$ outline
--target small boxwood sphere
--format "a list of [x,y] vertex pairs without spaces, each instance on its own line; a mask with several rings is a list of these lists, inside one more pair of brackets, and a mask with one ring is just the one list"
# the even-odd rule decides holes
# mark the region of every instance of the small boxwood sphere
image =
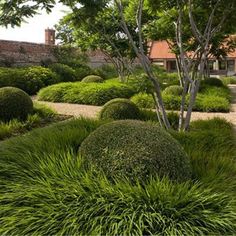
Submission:
[[167,176],[172,180],[183,181],[188,180],[191,176],[191,172],[190,161],[179,143],[168,133],[157,125],[141,121],[127,120],[123,120],[121,121],[115,121],[101,126],[88,136],[81,145],[80,152],[87,162],[90,163],[97,168],[101,168],[108,177],[127,177],[133,180],[139,179],[144,180],[148,179],[148,177],[157,175],[160,177]]
[[17,118],[15,119],[25,120],[29,114],[33,111],[33,103],[29,95],[22,90],[14,87],[2,87],[4,88],[0,88],[0,120],[3,121],[9,121],[12,119]]
[[105,104],[100,112],[100,119],[111,119],[116,120],[135,119],[139,119],[141,115],[140,116],[140,111],[139,109],[134,103],[127,99],[117,98],[111,100]]
[[95,75],[88,75],[90,76],[86,76],[82,81],[82,82],[89,83],[102,83],[103,82],[103,78],[99,76]]
[[179,96],[182,94],[183,90],[184,89],[180,86],[176,85],[174,85],[167,87],[164,91],[163,93],[166,95],[170,95]]

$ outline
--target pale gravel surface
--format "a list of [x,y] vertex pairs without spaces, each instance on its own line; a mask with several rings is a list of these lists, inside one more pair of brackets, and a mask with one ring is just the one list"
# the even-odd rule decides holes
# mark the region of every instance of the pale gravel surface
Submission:
[[[38,102],[47,105],[56,111],[57,113],[65,115],[71,115],[75,117],[79,117],[82,116],[92,118],[96,118],[98,114],[102,107],[97,106],[85,105],[76,104],[62,103],[56,103],[48,102],[36,101]],[[231,112],[227,113],[213,113],[197,112],[193,112],[192,115],[192,120],[203,119],[209,119],[215,117],[219,117],[224,118],[228,121],[234,124],[235,130],[236,128],[236,85],[229,85],[229,87],[233,96],[233,98],[231,108]]]

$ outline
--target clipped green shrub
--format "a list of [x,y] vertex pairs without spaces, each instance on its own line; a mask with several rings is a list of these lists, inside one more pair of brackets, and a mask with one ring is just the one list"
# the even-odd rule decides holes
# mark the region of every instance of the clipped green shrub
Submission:
[[236,77],[225,77],[221,78],[221,79],[224,85],[235,84],[236,84]]
[[101,119],[110,119],[119,120],[132,119],[136,119],[140,118],[140,112],[137,106],[129,100],[127,99],[117,98],[111,100],[104,105],[99,115]]
[[154,176],[158,175],[159,177],[167,176],[171,179],[181,181],[188,180],[191,176],[191,170],[188,158],[182,148],[176,140],[158,126],[140,121],[129,120],[125,121],[117,121],[106,124],[100,127],[86,138],[81,145],[80,152],[85,159],[89,163],[103,170],[108,177],[127,177],[131,179],[137,179],[144,180],[153,175]]
[[223,82],[219,79],[218,78],[210,77],[211,78],[207,78],[202,81],[202,84],[203,86],[206,85],[218,87],[222,87],[224,86]]
[[50,69],[39,66],[36,66],[32,67],[27,67],[22,70],[24,70],[25,78],[28,80],[38,79],[42,81],[43,82],[43,86],[46,86],[54,84],[59,82],[59,81],[55,73],[50,70]]
[[71,82],[75,81],[76,77],[76,75],[75,70],[68,66],[68,65],[57,63],[53,64],[51,64],[50,67],[51,70],[56,73],[58,77],[60,82]]
[[21,89],[27,93],[31,95],[35,94],[42,88],[48,85],[50,85],[58,82],[58,80],[56,74],[51,71],[50,69],[41,67],[28,67],[26,68],[0,68],[0,87],[4,87],[8,86],[20,88]]
[[171,86],[170,86],[166,88],[165,89],[163,92],[163,94],[170,95],[178,96],[182,95],[183,91],[183,88],[181,86],[177,85],[173,85]]
[[32,77],[25,77],[25,70],[21,69],[12,69],[14,68],[2,69],[1,67],[0,72],[0,87],[8,87],[6,86],[16,87],[22,90],[31,95],[34,94],[43,87],[44,87],[44,83],[38,78]]
[[82,82],[87,83],[102,83],[104,81],[102,77],[95,75],[90,75],[86,76],[85,78],[83,78]]
[[11,87],[3,87],[5,88],[0,88],[0,120],[4,121],[8,121],[12,119],[17,118],[15,119],[25,120],[29,114],[33,111],[33,103],[31,99],[28,94],[27,94],[23,91],[17,88]]
[[130,98],[136,92],[131,88],[128,85],[116,82],[102,83],[87,83],[77,82],[75,83],[63,83],[47,87],[39,91],[38,98],[41,100],[55,102],[64,102],[81,104],[96,105],[100,106],[104,104],[112,99],[117,98]]
[[152,95],[144,93],[137,93],[139,94],[135,94],[132,98],[131,96],[131,101],[135,104],[140,108],[154,108],[155,106],[154,101]]

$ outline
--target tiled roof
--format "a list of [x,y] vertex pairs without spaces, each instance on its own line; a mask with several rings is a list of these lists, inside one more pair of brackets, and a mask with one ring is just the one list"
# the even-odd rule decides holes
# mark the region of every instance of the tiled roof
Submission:
[[[166,59],[175,59],[175,54],[171,52],[170,48],[169,47],[167,42],[165,41],[153,41],[150,48],[149,57],[151,60]],[[235,51],[228,54],[228,57],[231,58],[236,58],[236,49]]]
[[149,55],[150,59],[175,59],[175,54],[171,52],[171,51],[169,47],[167,42],[165,41],[154,41],[151,46]]

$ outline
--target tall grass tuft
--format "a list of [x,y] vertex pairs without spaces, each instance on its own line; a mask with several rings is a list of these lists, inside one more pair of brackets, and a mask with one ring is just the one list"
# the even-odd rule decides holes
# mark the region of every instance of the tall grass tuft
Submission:
[[189,182],[179,184],[171,182],[167,179],[152,178],[143,185],[138,183],[132,184],[124,179],[110,183],[104,175],[84,168],[83,159],[79,157],[71,150],[60,154],[45,154],[40,156],[28,154],[26,164],[24,159],[19,159],[15,162],[8,162],[0,172],[0,202],[1,206],[0,217],[0,234],[11,235],[24,235],[28,234],[37,235],[75,235],[80,234],[84,235],[103,234],[114,235],[120,234],[151,235],[192,235],[197,234],[201,235],[210,234],[229,234],[235,232],[235,205],[227,195],[215,192],[210,188]]
[[223,119],[217,118],[209,120],[203,120],[195,121],[191,123],[191,131],[186,133],[176,132],[172,132],[172,135],[178,140],[185,150],[191,159],[193,170],[194,175],[195,179],[199,180],[210,185],[219,191],[228,192],[232,193],[235,197],[236,175],[236,139],[233,130],[232,124]]

